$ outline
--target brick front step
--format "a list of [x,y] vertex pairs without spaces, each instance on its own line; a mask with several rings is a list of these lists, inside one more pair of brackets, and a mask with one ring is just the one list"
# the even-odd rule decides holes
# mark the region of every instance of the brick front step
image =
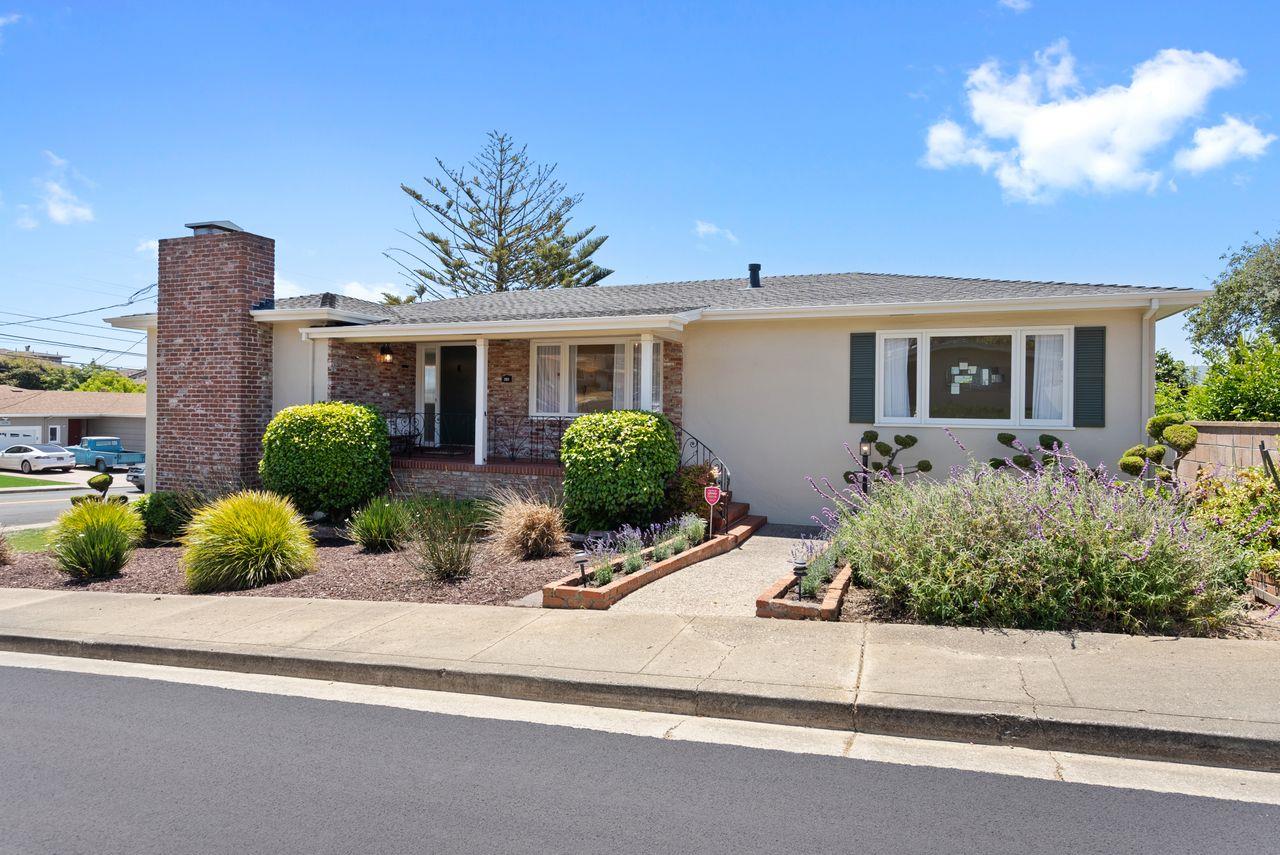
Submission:
[[567,576],[543,587],[543,608],[606,610],[627,595],[656,580],[706,559],[726,553],[744,542],[768,521],[765,517],[748,515],[724,533],[713,537],[698,546],[632,574],[616,577],[612,582],[600,587],[585,587],[579,574]]
[[838,621],[842,603],[851,583],[852,567],[846,567],[833,578],[821,600],[798,600],[787,597],[797,583],[794,573],[781,578],[756,599],[756,617],[804,620]]
[[1249,574],[1248,581],[1255,597],[1272,605],[1280,606],[1280,580],[1264,570],[1254,570]]

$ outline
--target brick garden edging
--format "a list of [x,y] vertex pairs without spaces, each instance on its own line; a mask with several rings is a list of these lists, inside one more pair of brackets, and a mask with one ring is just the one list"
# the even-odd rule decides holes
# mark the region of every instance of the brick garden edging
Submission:
[[[627,595],[652,582],[706,559],[726,553],[737,547],[765,524],[765,518],[748,516],[726,532],[715,536],[701,544],[663,561],[655,563],[636,573],[616,576],[610,583],[599,587],[585,587],[578,573],[562,578],[544,586],[542,604],[544,608],[581,609],[606,610]],[[622,563],[620,558],[614,562],[615,569]]]
[[1272,605],[1280,606],[1280,581],[1271,574],[1262,570],[1256,569],[1250,572],[1247,580],[1255,597]]
[[838,621],[842,603],[851,583],[852,567],[846,566],[831,580],[821,601],[788,599],[787,594],[797,585],[794,573],[781,578],[756,599],[756,616],[766,618]]

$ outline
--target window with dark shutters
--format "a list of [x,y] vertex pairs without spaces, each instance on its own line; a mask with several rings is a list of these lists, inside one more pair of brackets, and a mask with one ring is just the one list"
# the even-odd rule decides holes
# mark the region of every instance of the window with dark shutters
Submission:
[[1074,331],[1074,427],[1105,427],[1106,327],[1076,327]]

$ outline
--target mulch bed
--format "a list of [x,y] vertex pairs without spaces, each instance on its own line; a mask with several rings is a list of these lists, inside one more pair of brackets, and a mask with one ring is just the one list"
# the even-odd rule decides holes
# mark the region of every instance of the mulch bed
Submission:
[[[322,541],[318,544],[316,571],[301,578],[227,595],[468,604],[505,604],[541,590],[544,584],[573,572],[574,565],[569,555],[525,562],[485,542],[476,545],[471,575],[456,581],[433,580],[413,566],[411,552],[368,554],[358,546],[339,541]],[[46,553],[18,554],[14,565],[0,566],[0,587],[166,594],[186,594],[183,575],[177,564],[181,549],[170,545],[137,549],[118,578],[86,584],[70,583]]]

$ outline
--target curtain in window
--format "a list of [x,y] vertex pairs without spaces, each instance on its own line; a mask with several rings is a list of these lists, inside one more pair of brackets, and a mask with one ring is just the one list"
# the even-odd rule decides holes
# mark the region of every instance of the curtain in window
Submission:
[[536,356],[536,411],[540,413],[556,413],[560,411],[560,358],[561,350],[559,345],[538,345]]
[[613,410],[626,410],[629,405],[626,395],[626,379],[625,346],[622,342],[614,345],[613,378]]
[[1037,334],[1028,336],[1028,342],[1033,348],[1031,419],[1039,420],[1062,420],[1064,409],[1064,370],[1065,336],[1061,334]]
[[911,404],[908,366],[910,349],[913,340],[909,338],[887,338],[883,340],[884,348],[883,397],[883,413],[886,418],[909,418],[914,416]]
[[653,344],[652,398],[652,410],[661,412],[662,408],[662,365],[663,347],[662,342],[656,340]]

